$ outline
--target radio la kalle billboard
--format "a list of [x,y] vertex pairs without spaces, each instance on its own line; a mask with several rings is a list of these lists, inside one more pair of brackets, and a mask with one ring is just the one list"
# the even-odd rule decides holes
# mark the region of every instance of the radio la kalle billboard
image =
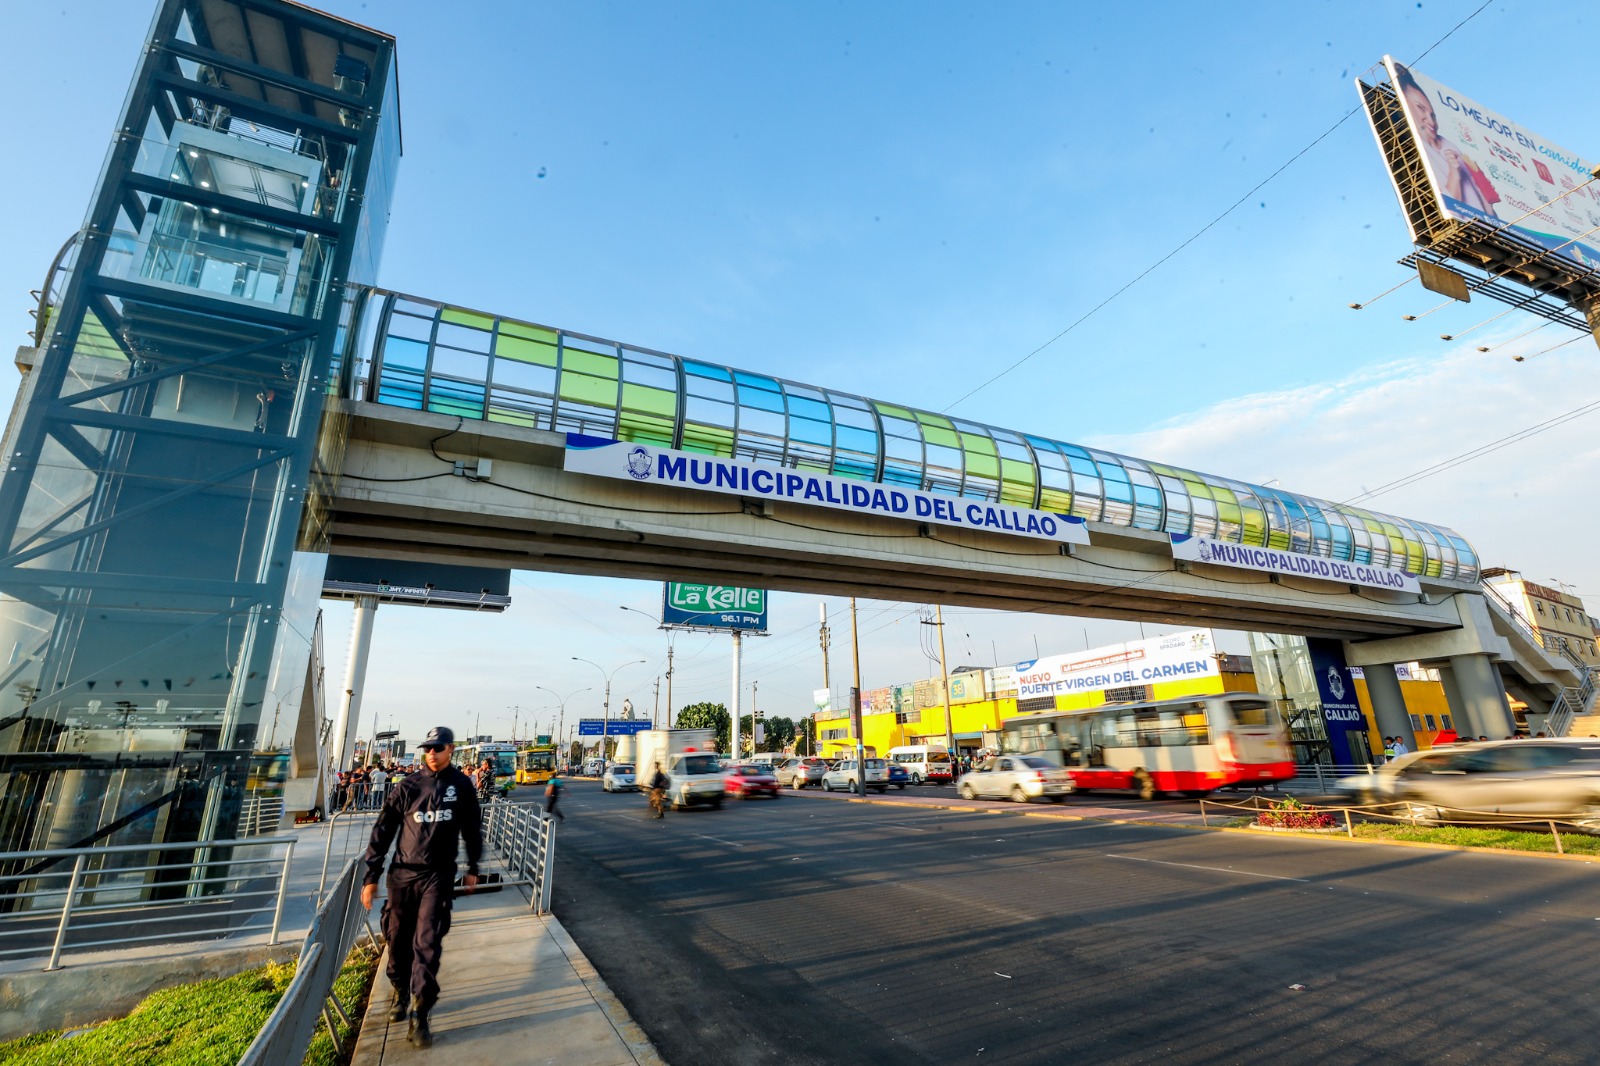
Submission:
[[1595,171],[1594,163],[1385,55],[1384,61],[1441,210],[1459,220],[1488,222],[1549,251],[1550,258],[1562,258],[1586,268],[1600,267],[1600,183],[1585,185]]

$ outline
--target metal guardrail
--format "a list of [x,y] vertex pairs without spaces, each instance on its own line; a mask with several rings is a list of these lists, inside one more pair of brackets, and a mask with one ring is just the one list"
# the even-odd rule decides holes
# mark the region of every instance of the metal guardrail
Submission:
[[59,969],[64,953],[163,941],[221,938],[262,917],[271,915],[270,944],[277,944],[294,840],[269,837],[10,852],[0,853],[0,958],[47,955],[46,970]]
[[1220,809],[1258,816],[1269,811],[1281,815],[1328,815],[1334,824],[1320,827],[1282,826],[1283,831],[1318,832],[1342,831],[1348,838],[1354,838],[1355,820],[1424,827],[1450,827],[1516,829],[1529,826],[1544,826],[1552,836],[1556,853],[1565,855],[1561,826],[1567,834],[1593,836],[1600,832],[1600,819],[1580,820],[1506,814],[1488,815],[1484,812],[1463,810],[1415,800],[1401,800],[1378,803],[1338,805],[1318,804],[1287,808],[1257,795],[1245,801],[1232,803],[1205,798],[1199,801],[1202,823],[1209,828],[1211,812]]
[[260,796],[252,794],[246,796],[242,803],[237,833],[240,838],[256,837],[276,832],[283,820],[285,809],[284,799],[280,796]]
[[530,891],[530,904],[535,914],[549,913],[554,877],[555,823],[538,804],[499,800],[490,803],[484,813],[484,847],[494,849],[512,876],[525,878]]
[[355,857],[345,865],[316,914],[304,940],[293,979],[259,1033],[240,1060],[240,1066],[274,1066],[302,1061],[314,1036],[319,1018],[326,1020],[338,1054],[344,1056],[334,1015],[347,1026],[351,1023],[350,1015],[335,993],[334,985],[363,928],[371,935],[361,903],[362,862]]

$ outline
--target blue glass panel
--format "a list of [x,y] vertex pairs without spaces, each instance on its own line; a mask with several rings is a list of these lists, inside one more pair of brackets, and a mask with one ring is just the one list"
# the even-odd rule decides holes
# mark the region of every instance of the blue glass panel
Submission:
[[425,342],[390,336],[385,341],[383,356],[385,367],[399,367],[417,370],[424,370],[426,366],[428,346]]
[[791,418],[789,422],[789,433],[794,439],[807,443],[827,446],[832,444],[832,425],[816,422],[809,419]]
[[738,394],[740,404],[756,409],[783,414],[785,410],[782,394],[745,387],[740,387]]
[[880,449],[877,433],[842,424],[837,427],[837,443],[839,448],[876,455]]
[[796,395],[791,390],[788,394],[789,409],[791,416],[827,422],[832,422],[832,409],[826,404],[814,399]]
[[686,373],[697,376],[725,382],[732,382],[732,376],[729,369],[685,359],[682,364]]

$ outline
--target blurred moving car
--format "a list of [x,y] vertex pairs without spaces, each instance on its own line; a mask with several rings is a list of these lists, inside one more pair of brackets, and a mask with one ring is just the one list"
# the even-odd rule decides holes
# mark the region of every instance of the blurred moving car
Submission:
[[667,798],[673,808],[678,809],[704,804],[721,808],[726,790],[721,760],[717,754],[708,752],[690,752],[671,755],[665,771],[668,779]]
[[776,799],[780,794],[777,779],[770,773],[768,768],[756,763],[740,763],[728,768],[724,774],[725,792],[731,797],[747,800],[755,796],[769,796]]
[[791,758],[776,770],[775,776],[782,782],[796,789],[802,789],[808,785],[820,785],[829,767],[826,760],[815,756]]
[[1399,802],[1412,805],[1412,811],[1433,820],[1448,821],[1452,813],[1464,816],[1463,820],[1538,818],[1568,819],[1600,827],[1600,740],[1593,738],[1542,738],[1527,740],[1502,740],[1432,749],[1399,757],[1371,773],[1342,780],[1341,786],[1369,803]]
[[990,758],[960,778],[958,790],[963,799],[1008,798],[1016,802],[1028,802],[1034,799],[1045,798],[1060,803],[1075,787],[1070,774],[1043,758],[1027,755],[1002,755]]
[[913,777],[904,766],[891,761],[887,763],[887,784],[902,791]]
[[602,778],[602,785],[603,791],[609,792],[638,790],[635,775],[635,767],[631,764],[612,763],[606,770]]
[[[822,784],[825,791],[843,789],[853,793],[859,791],[855,759],[845,759],[839,761],[834,768],[823,775]],[[862,764],[864,784],[867,790],[883,793],[888,787],[886,763],[882,758],[865,758]]]

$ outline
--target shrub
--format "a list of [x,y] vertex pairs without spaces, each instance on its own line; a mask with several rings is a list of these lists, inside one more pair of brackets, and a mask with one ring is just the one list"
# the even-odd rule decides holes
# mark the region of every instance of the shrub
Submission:
[[1301,803],[1291,796],[1281,801],[1273,803],[1267,810],[1263,810],[1256,818],[1256,824],[1269,827],[1299,829],[1324,829],[1336,827],[1337,823],[1333,815]]

